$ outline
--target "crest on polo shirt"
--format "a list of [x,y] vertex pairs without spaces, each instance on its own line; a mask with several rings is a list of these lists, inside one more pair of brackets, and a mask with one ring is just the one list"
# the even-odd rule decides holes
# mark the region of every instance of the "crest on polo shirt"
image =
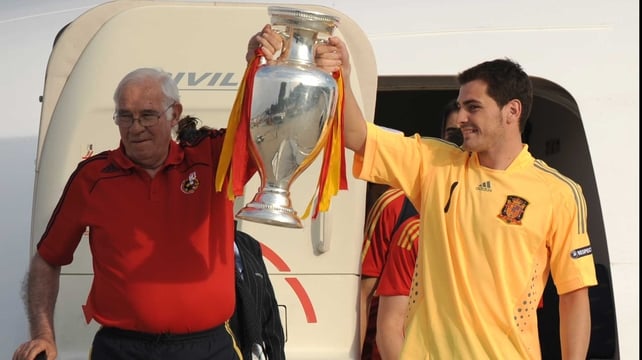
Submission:
[[523,217],[525,210],[529,203],[528,201],[518,196],[513,195],[509,195],[498,217],[503,220],[508,224],[521,225],[521,220]]
[[199,181],[196,176],[196,172],[191,172],[193,173],[190,173],[187,179],[186,179],[182,182],[180,187],[182,192],[186,194],[190,194],[194,193],[199,186]]

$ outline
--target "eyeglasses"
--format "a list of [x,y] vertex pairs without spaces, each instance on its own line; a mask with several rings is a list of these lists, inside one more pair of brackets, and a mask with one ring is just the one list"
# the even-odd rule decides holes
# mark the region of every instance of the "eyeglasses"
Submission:
[[156,125],[163,114],[165,114],[170,108],[176,104],[176,102],[171,103],[164,111],[160,112],[145,110],[142,112],[138,118],[136,118],[130,113],[126,112],[120,113],[118,112],[114,113],[113,118],[114,121],[117,126],[127,128],[133,125],[134,121],[138,120],[141,126],[146,127],[150,127]]

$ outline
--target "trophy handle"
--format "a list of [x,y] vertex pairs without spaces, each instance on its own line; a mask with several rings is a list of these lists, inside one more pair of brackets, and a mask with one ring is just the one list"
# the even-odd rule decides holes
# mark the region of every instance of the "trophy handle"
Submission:
[[316,53],[316,49],[318,45],[322,44],[324,45],[328,45],[329,43],[328,38],[315,38],[314,41],[314,46],[313,52]]
[[276,26],[278,25],[274,25],[273,27],[273,31],[282,37],[284,41],[284,47],[285,45],[285,41],[290,38],[290,36],[286,31],[281,29]]
[[[280,60],[283,55],[286,60],[288,58],[291,47],[289,43],[291,40],[291,35],[286,25],[273,25],[272,30],[278,35],[282,38],[283,42],[282,49],[275,53],[275,59],[276,61]],[[318,36],[324,34],[320,33],[315,33],[315,38],[313,39],[314,47],[318,46],[320,44],[329,44],[328,37],[332,36],[328,34],[327,37],[319,38]],[[312,54],[314,56],[314,49]]]
[[282,38],[282,48],[276,53],[275,54],[275,60],[279,60],[284,53],[287,57],[286,51],[287,52],[288,47],[289,49],[288,43],[291,37],[285,29],[281,29],[278,27],[273,26],[273,31]]

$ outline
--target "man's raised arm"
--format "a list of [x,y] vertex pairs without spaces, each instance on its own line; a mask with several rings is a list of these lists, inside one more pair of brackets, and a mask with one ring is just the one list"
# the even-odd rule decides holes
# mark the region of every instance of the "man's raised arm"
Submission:
[[316,63],[319,68],[330,73],[336,72],[341,69],[344,81],[344,132],[345,146],[355,152],[356,154],[363,155],[367,131],[365,119],[361,110],[358,105],[353,93],[350,81],[350,71],[351,73],[349,54],[344,42],[337,37],[330,37],[327,45],[321,45],[317,47],[316,56]]

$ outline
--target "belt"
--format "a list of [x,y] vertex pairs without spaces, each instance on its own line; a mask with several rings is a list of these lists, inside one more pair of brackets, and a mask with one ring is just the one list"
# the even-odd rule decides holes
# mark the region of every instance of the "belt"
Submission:
[[134,339],[149,342],[179,342],[200,339],[210,337],[224,336],[229,336],[224,324],[214,328],[197,332],[177,334],[171,333],[157,333],[159,334],[141,332],[111,327],[102,327],[97,334],[110,337]]

